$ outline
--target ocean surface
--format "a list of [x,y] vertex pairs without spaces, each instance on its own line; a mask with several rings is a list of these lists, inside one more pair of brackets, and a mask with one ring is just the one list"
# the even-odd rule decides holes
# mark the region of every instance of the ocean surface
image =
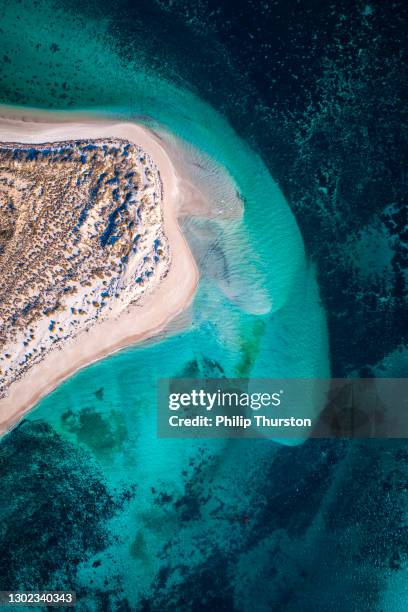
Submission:
[[[334,4],[331,9],[300,1],[297,16],[288,15],[286,4],[179,2],[10,2],[1,4],[1,45],[0,100],[3,104],[69,111],[85,111],[141,122],[183,142],[183,147],[198,166],[196,180],[207,186],[217,203],[229,187],[245,205],[241,220],[194,220],[184,227],[201,269],[201,281],[188,318],[178,330],[157,341],[126,349],[77,373],[42,401],[0,444],[0,589],[76,589],[80,610],[316,610],[405,610],[408,596],[406,510],[407,449],[404,441],[365,442],[316,440],[288,448],[268,440],[158,440],[156,434],[156,385],[159,377],[185,376],[242,377],[315,377],[373,375],[406,376],[406,351],[400,325],[404,292],[401,240],[400,178],[394,163],[394,139],[399,118],[399,60],[389,43],[401,27],[402,9],[398,2],[390,12],[378,4]],[[388,86],[395,89],[393,112],[385,92],[376,98],[377,132],[362,119],[361,95],[367,115],[374,113],[375,95],[366,84],[366,73],[376,76],[382,59]],[[390,189],[375,189],[367,177],[380,174]],[[380,147],[388,147],[389,167],[385,167]],[[379,34],[377,19],[386,25]]]

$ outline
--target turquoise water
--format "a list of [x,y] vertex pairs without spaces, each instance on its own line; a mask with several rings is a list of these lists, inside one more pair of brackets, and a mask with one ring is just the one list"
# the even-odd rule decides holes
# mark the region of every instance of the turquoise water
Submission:
[[[18,82],[13,83],[28,106],[58,109],[89,110],[126,120],[136,119],[178,137],[228,172],[244,202],[243,220],[210,222],[226,267],[212,275],[205,271],[192,307],[192,320],[185,330],[158,342],[122,351],[79,372],[42,401],[27,417],[29,421],[47,421],[65,441],[86,450],[97,463],[111,491],[133,482],[137,487],[137,495],[110,524],[110,530],[120,538],[97,557],[103,561],[95,568],[89,559],[79,565],[78,584],[102,588],[106,576],[118,573],[127,598],[134,603],[151,588],[153,578],[169,561],[199,564],[207,553],[197,551],[197,537],[208,538],[214,548],[223,540],[225,546],[232,545],[235,536],[229,523],[213,522],[210,506],[202,506],[206,523],[195,521],[193,509],[187,525],[155,500],[154,491],[163,491],[173,498],[183,496],[198,464],[206,463],[200,487],[211,496],[216,488],[227,508],[255,507],[259,489],[248,487],[253,470],[271,451],[269,442],[158,440],[156,436],[156,382],[159,377],[183,376],[329,377],[330,371],[325,313],[320,301],[314,266],[307,261],[299,229],[288,205],[259,155],[237,136],[225,119],[184,85],[166,80],[158,70],[153,73],[144,54],[125,60],[116,51],[106,20],[84,20],[43,3],[34,10],[28,2],[20,5],[18,27],[12,5],[3,9],[2,26],[10,64],[3,66],[12,89],[14,71],[18,70]],[[60,92],[65,82],[68,99],[50,95],[50,89]],[[163,557],[163,544],[173,537],[172,544]],[[233,467],[245,463],[246,470],[238,474]],[[50,54],[50,46],[56,41],[58,49]],[[50,20],[54,26],[51,33],[46,26]],[[14,101],[11,94],[2,101]]]

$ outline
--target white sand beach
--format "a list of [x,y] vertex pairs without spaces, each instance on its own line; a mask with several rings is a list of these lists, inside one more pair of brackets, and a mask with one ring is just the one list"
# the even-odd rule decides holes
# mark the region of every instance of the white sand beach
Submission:
[[[188,308],[193,298],[198,282],[198,269],[177,221],[181,202],[184,216],[188,211],[188,199],[192,201],[196,212],[197,202],[203,201],[203,195],[195,192],[190,181],[183,181],[181,171],[173,162],[164,143],[158,134],[135,123],[108,121],[97,116],[61,113],[3,108],[0,112],[0,142],[40,143],[82,139],[123,138],[141,147],[149,154],[158,168],[163,186],[163,202],[164,228],[171,251],[171,262],[168,274],[152,292],[147,292],[139,301],[117,317],[96,323],[93,327],[67,340],[47,354],[40,363],[34,364],[21,378],[10,385],[6,396],[0,400],[0,433],[4,433],[17,423],[32,406],[77,370],[116,351],[162,332],[173,319]],[[183,193],[183,185],[188,185],[188,194]]]

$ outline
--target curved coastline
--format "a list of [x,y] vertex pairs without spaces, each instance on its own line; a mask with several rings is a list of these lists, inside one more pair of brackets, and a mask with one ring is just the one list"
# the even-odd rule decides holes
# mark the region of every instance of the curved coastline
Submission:
[[157,165],[163,185],[163,206],[164,226],[172,254],[172,260],[168,274],[157,288],[131,307],[116,320],[102,321],[89,330],[80,332],[78,336],[66,343],[63,348],[53,351],[10,386],[7,396],[0,401],[0,435],[9,430],[42,398],[53,390],[63,381],[79,370],[123,348],[159,334],[175,317],[188,308],[192,300],[198,283],[199,273],[195,261],[178,223],[179,203],[183,201],[183,214],[186,215],[186,198],[182,195],[183,183],[179,169],[175,167],[159,136],[152,131],[135,123],[110,121],[96,115],[12,109],[2,109],[0,115],[0,142],[38,143],[81,138],[89,139],[113,137],[124,138],[141,147],[149,154]]

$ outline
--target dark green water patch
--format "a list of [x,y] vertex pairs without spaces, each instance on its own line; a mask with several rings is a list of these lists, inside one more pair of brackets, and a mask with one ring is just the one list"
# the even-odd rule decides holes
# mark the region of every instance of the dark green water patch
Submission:
[[220,363],[210,358],[201,355],[195,359],[188,362],[178,376],[178,377],[183,378],[223,378],[225,377],[224,370]]
[[142,532],[139,532],[135,537],[130,546],[130,553],[132,558],[147,562],[148,562],[149,558],[149,554],[147,545],[144,537]]
[[123,415],[117,411],[111,410],[106,416],[91,407],[86,407],[76,412],[70,409],[63,413],[61,416],[62,427],[68,432],[76,436],[77,441],[85,445],[94,453],[99,457],[105,457],[120,449],[127,436],[127,433]]
[[102,387],[100,388],[98,388],[94,393],[95,396],[98,400],[103,401],[104,395],[104,388]]
[[265,321],[256,318],[251,324],[246,324],[245,328],[242,332],[241,349],[241,357],[236,367],[237,377],[248,377],[259,350],[261,339],[265,329]]

